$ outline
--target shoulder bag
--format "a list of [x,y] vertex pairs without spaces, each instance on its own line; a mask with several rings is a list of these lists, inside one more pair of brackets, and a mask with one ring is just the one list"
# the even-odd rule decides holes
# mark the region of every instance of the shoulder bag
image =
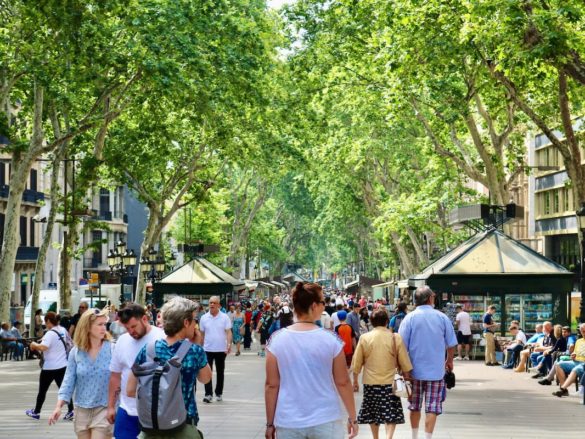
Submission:
[[406,381],[400,372],[396,340],[396,334],[392,333],[393,352],[397,366],[392,387],[392,392],[394,396],[402,398],[410,398],[412,391],[412,387],[410,382]]

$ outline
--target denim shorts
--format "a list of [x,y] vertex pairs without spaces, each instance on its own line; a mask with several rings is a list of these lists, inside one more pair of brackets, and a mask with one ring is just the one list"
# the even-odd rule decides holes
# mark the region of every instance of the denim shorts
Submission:
[[558,363],[558,366],[568,375],[575,368],[579,366],[582,366],[584,363],[572,360],[568,360],[570,361],[562,361]]
[[338,420],[311,427],[301,428],[290,428],[276,427],[276,431],[278,439],[343,439],[345,436],[344,426],[341,420]]

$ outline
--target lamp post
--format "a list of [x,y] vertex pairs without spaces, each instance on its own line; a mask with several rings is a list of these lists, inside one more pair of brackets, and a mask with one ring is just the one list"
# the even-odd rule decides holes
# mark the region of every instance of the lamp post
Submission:
[[107,257],[107,262],[110,268],[110,274],[119,276],[121,285],[120,305],[125,302],[123,276],[133,275],[133,270],[137,260],[134,250],[128,250],[125,243],[120,239],[115,246],[115,250],[111,249]]
[[[166,262],[163,254],[159,254],[151,247],[147,256],[142,256],[140,264],[141,272],[146,282],[150,281],[152,285],[157,281],[161,280],[166,269]],[[171,258],[173,260],[174,258],[174,254]]]
[[580,323],[585,323],[585,203],[582,204],[579,210],[577,210],[576,214],[578,222],[578,226],[581,232],[581,238],[580,245],[581,243],[580,256],[580,290],[581,294],[580,305],[580,312],[579,319]]

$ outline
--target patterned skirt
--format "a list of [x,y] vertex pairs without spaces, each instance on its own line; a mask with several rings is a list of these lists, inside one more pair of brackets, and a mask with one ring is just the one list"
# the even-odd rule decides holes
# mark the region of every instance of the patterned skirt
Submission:
[[369,385],[363,384],[363,398],[362,403],[358,417],[358,424],[374,424],[378,425],[385,424],[404,424],[405,420],[402,405],[400,398],[392,395],[392,385]]

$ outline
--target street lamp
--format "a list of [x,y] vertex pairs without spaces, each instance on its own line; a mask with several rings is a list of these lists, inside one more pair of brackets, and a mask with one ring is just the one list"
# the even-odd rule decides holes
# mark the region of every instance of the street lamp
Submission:
[[581,293],[580,308],[580,315],[579,317],[580,323],[585,323],[585,203],[582,203],[581,207],[576,213],[579,228],[581,232],[581,247],[580,258],[581,256],[580,265],[580,289]]
[[[140,264],[141,272],[143,276],[145,281],[149,281],[153,284],[157,281],[161,280],[166,269],[166,263],[164,255],[157,253],[152,247],[148,252],[147,256],[142,257]],[[170,259],[174,259],[174,256]]]
[[123,276],[133,275],[133,270],[137,260],[134,250],[128,250],[125,243],[120,239],[115,245],[116,250],[110,249],[107,259],[107,263],[110,268],[110,274],[115,275],[120,277],[121,289],[120,300],[120,304],[124,303],[125,299],[124,294]]

